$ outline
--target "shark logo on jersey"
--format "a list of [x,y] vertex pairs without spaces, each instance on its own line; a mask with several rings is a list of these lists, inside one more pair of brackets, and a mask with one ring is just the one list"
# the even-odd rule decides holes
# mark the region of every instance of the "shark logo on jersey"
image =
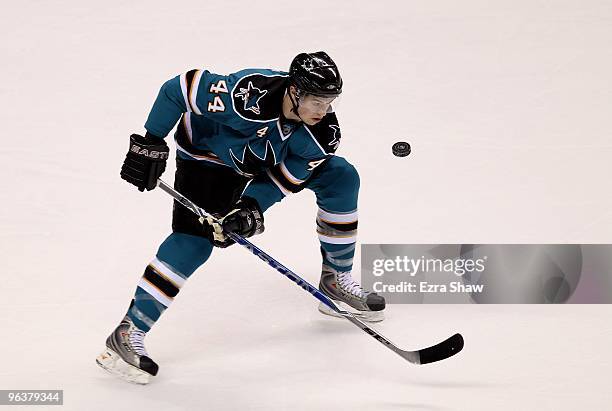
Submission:
[[260,114],[259,100],[267,94],[268,90],[263,90],[256,87],[249,80],[247,88],[240,88],[240,92],[237,93],[233,96],[242,98],[244,105],[244,110],[249,110],[256,114]]
[[229,150],[232,161],[240,174],[250,177],[252,177],[260,172],[264,169],[274,166],[276,163],[276,158],[272,143],[268,140],[265,145],[265,150],[262,158],[256,154],[248,143],[244,147],[241,160],[235,155],[231,148]]
[[329,146],[333,147],[334,150],[337,150],[337,148],[340,142],[338,136],[339,130],[340,132],[340,127],[337,125],[329,125],[329,126],[333,131],[333,136],[331,140],[328,144]]

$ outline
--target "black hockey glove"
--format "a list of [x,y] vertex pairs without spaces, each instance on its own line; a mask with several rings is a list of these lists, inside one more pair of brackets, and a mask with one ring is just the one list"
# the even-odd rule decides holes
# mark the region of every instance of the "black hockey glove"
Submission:
[[121,169],[121,178],[136,186],[141,191],[154,189],[157,183],[157,179],[161,176],[165,169],[169,151],[168,146],[164,140],[148,133],[144,137],[134,133],[130,137],[130,147]]
[[225,248],[233,244],[235,242],[224,233],[232,232],[240,235],[244,237],[249,237],[264,232],[264,221],[263,214],[256,200],[249,197],[242,197],[235,205],[232,210],[216,222],[211,218],[201,218],[200,221],[204,226],[206,234],[213,244],[218,247]]

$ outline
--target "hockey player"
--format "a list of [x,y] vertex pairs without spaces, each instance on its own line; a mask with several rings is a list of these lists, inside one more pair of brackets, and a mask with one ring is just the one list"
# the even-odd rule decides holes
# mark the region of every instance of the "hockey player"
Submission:
[[[246,69],[227,76],[215,74],[205,70],[191,70],[166,82],[162,87],[145,124],[146,136],[133,134],[130,138],[130,148],[121,170],[121,177],[142,191],[155,189],[158,177],[164,172],[169,149],[164,139],[179,120],[175,138],[177,153],[175,188],[208,212],[218,217],[220,222],[200,219],[175,201],[173,211],[172,232],[160,246],[155,257],[146,268],[124,319],[106,340],[106,350],[96,359],[99,365],[131,382],[146,383],[158,372],[158,366],[147,354],[143,341],[146,334],[173,300],[187,280],[210,256],[214,246],[227,247],[234,242],[223,234],[229,230],[248,238],[264,231],[264,211],[287,195],[308,188],[316,194],[318,209],[316,222],[323,262],[319,289],[366,321],[383,320],[384,298],[362,288],[351,276],[356,237],[359,177],[354,167],[343,158],[334,155],[340,141],[340,129],[333,109],[343,85],[336,63],[324,52],[298,54],[291,63],[289,73],[264,69]],[[331,315],[335,314],[321,303],[318,310]]]

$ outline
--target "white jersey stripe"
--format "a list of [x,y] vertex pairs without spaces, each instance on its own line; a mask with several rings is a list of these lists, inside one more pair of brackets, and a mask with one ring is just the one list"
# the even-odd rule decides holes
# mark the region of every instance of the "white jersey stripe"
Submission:
[[188,151],[179,145],[175,140],[177,150],[181,151],[182,152],[192,158],[196,160],[206,161],[225,166],[230,167],[217,158],[206,156],[194,154]]
[[272,181],[279,189],[284,196],[289,196],[287,195],[292,194],[290,191],[283,187],[283,186],[272,174],[269,170],[266,170],[266,172],[269,177]]
[[197,70],[194,76],[189,92],[189,100],[192,106],[193,110],[196,114],[200,115],[203,113],[199,109],[197,105],[197,94],[199,85],[202,75],[202,70]]
[[191,121],[191,114],[192,113],[188,112],[184,114],[184,123],[188,139],[191,144],[193,144],[193,139]]
[[280,169],[284,176],[290,181],[294,184],[299,185],[305,182],[304,181],[292,175],[285,165],[283,160],[280,164]]
[[187,110],[187,112],[191,112],[192,110],[189,101],[188,97],[188,93],[186,81],[186,73],[184,73],[179,76],[180,81],[180,85],[183,96]]

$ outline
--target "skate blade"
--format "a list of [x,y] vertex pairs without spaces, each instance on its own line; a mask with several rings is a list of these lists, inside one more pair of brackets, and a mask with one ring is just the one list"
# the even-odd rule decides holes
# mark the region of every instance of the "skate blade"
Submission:
[[144,385],[148,384],[151,380],[152,375],[126,362],[115,352],[107,348],[107,349],[96,358],[96,363],[102,368],[111,374],[116,376],[128,382],[136,384]]
[[[366,322],[380,322],[384,320],[384,311],[359,311],[342,302],[336,301],[335,302],[340,308],[345,310],[349,312],[359,319]],[[343,318],[342,316],[331,309],[326,305],[321,302],[319,305],[318,310],[323,314],[334,317],[339,318]]]

